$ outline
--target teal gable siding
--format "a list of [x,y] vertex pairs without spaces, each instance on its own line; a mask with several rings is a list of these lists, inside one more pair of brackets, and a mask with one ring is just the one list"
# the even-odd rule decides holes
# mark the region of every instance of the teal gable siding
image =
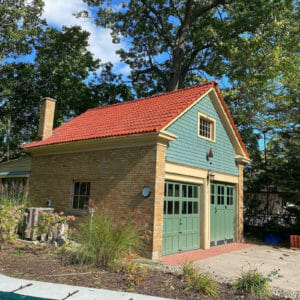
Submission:
[[[176,135],[178,139],[169,143],[166,154],[166,160],[168,161],[206,169],[209,169],[234,175],[239,175],[237,166],[235,162],[235,158],[236,154],[232,144],[228,135],[209,96],[206,96],[186,112],[165,130]],[[216,119],[216,138],[215,142],[205,140],[198,137],[198,112],[200,111],[208,116]],[[208,162],[205,155],[209,152],[210,148],[213,150],[213,158]]]

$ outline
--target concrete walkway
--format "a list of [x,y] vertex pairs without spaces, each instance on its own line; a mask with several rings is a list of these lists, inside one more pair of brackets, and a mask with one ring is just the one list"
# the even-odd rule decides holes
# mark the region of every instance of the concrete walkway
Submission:
[[266,275],[267,275],[274,271],[277,271],[277,275],[271,277],[271,286],[276,288],[288,290],[296,292],[300,294],[300,250],[293,250],[285,248],[277,248],[272,246],[260,245],[256,245],[246,249],[234,251],[205,259],[195,261],[194,264],[204,271],[212,273],[216,275],[234,279],[240,275],[242,269],[247,270],[250,268],[257,267],[259,271]]
[[[48,299],[63,300],[61,299],[72,300],[120,300],[150,300],[167,299],[138,294],[114,291],[108,290],[83,287],[52,283],[42,282],[30,280],[19,279],[5,276],[0,273],[0,291],[7,292],[11,292],[23,286],[23,289],[18,290],[16,294],[30,296]],[[24,287],[25,286],[29,284],[33,284],[31,286]]]

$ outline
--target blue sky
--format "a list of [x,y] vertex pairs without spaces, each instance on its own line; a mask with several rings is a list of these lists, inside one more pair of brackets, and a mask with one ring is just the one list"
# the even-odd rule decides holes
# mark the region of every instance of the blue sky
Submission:
[[[43,17],[45,18],[49,26],[59,29],[63,26],[67,26],[69,27],[75,25],[81,26],[83,30],[85,30],[90,33],[88,50],[92,52],[95,58],[99,58],[102,63],[111,62],[115,65],[115,68],[119,73],[128,74],[130,70],[128,66],[120,61],[120,57],[115,53],[119,49],[127,46],[123,40],[120,44],[113,44],[112,41],[109,29],[105,29],[98,26],[97,27],[92,18],[76,18],[73,14],[86,9],[92,16],[95,13],[81,0],[44,0],[45,4]],[[119,5],[115,5],[113,9],[119,10]]]

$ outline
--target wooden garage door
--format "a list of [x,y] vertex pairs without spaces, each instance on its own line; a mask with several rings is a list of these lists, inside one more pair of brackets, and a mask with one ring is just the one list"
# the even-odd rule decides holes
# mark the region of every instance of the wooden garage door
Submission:
[[163,255],[196,249],[200,248],[200,186],[196,185],[176,182],[165,182],[164,208],[163,229],[163,248],[162,253]]
[[234,209],[234,186],[222,183],[211,183],[211,193],[210,202],[211,200],[210,209],[210,238],[211,246],[224,244],[226,243],[230,243],[234,241],[234,222],[235,218]]

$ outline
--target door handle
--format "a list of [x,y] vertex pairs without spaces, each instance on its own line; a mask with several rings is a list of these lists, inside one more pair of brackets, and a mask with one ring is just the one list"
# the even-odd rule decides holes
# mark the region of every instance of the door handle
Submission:
[[180,234],[182,234],[181,230],[179,233]]
[[215,206],[215,213],[217,213],[217,208]]

